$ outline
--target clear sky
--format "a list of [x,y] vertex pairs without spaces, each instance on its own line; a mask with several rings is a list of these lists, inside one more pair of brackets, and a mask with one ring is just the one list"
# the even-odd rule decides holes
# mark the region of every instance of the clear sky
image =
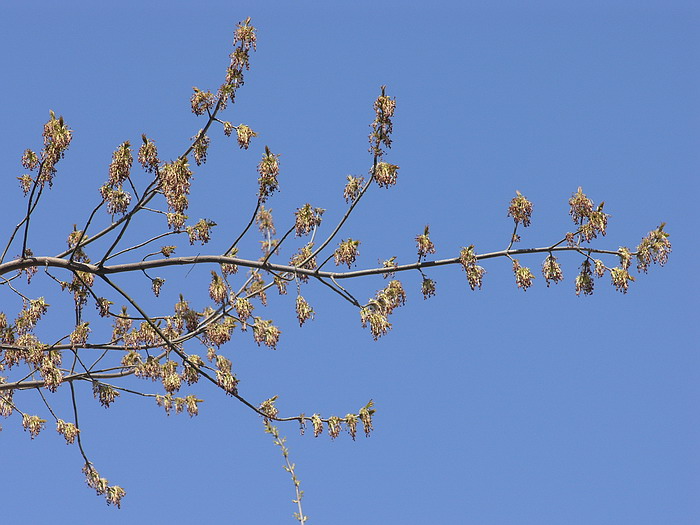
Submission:
[[[303,292],[318,314],[300,330],[294,315],[293,295],[273,298],[265,314],[284,330],[277,351],[256,347],[249,334],[238,332],[223,351],[233,361],[242,394],[257,402],[279,393],[281,414],[345,415],[373,399],[378,410],[371,438],[299,436],[296,424],[281,425],[306,494],[303,507],[312,524],[459,523],[500,524],[691,524],[699,521],[700,459],[697,250],[700,113],[700,9],[695,2],[430,2],[354,2],[340,9],[325,2],[122,2],[116,3],[6,1],[0,9],[0,116],[2,238],[21,220],[25,203],[16,181],[24,148],[40,148],[41,128],[51,109],[64,116],[75,136],[32,231],[30,246],[36,255],[53,255],[64,248],[67,234],[97,202],[113,150],[126,139],[137,145],[143,132],[157,141],[162,158],[175,158],[203,123],[188,110],[191,87],[215,90],[223,78],[235,24],[249,16],[260,32],[250,72],[225,120],[246,123],[260,134],[246,152],[215,130],[207,165],[196,170],[190,216],[217,221],[213,242],[204,247],[183,245],[180,254],[220,253],[244,225],[254,205],[257,164],[265,144],[281,156],[280,192],[269,201],[280,231],[288,228],[294,210],[307,202],[326,209],[326,229],[345,212],[342,190],[346,175],[366,175],[371,162],[366,140],[380,84],[397,100],[393,148],[386,159],[400,166],[398,186],[370,191],[342,234],[362,241],[357,268],[376,267],[378,259],[415,260],[415,236],[429,223],[438,258],[456,257],[461,246],[474,244],[481,253],[505,248],[513,226],[506,207],[518,189],[534,203],[533,225],[522,233],[521,247],[549,245],[573,228],[566,203],[578,186],[611,214],[607,236],[593,244],[602,248],[635,247],[645,234],[666,220],[674,249],[666,268],[653,267],[622,296],[601,278],[592,297],[576,297],[573,281],[582,257],[562,254],[565,282],[547,288],[539,270],[543,257],[520,258],[537,276],[527,293],[517,289],[507,260],[489,260],[483,290],[471,292],[459,267],[443,267],[427,273],[438,282],[437,297],[423,301],[418,273],[401,276],[410,297],[393,316],[394,330],[376,343],[360,325],[357,310],[324,287],[310,283]],[[206,399],[199,417],[167,416],[151,399],[122,397],[106,412],[85,388],[81,421],[85,446],[100,473],[128,491],[121,510],[109,507],[84,485],[81,456],[50,427],[32,442],[16,415],[0,423],[0,514],[6,523],[293,523],[292,484],[257,414],[201,383],[196,392]],[[162,307],[182,289],[202,308],[210,267],[166,272]],[[361,301],[386,284],[382,278],[370,277],[347,285]],[[16,394],[19,406],[42,413],[36,393]],[[243,244],[242,257],[259,258],[256,231]],[[148,292],[148,281],[122,278],[131,293]],[[1,310],[16,311],[15,298],[2,288]],[[70,419],[64,388],[56,405]],[[159,384],[139,381],[140,388],[157,393]]]

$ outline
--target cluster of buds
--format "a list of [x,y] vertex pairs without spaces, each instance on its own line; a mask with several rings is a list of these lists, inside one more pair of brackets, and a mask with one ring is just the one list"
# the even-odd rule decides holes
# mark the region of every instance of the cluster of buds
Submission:
[[320,225],[322,221],[322,215],[327,210],[320,208],[314,208],[308,203],[295,211],[295,228],[296,236],[302,236],[309,233]]
[[477,265],[477,258],[474,249],[474,245],[469,245],[471,246],[461,248],[459,259],[462,266],[466,273],[469,286],[474,291],[477,287],[481,289],[483,281],[483,276],[486,272],[484,268]]
[[507,215],[513,217],[514,221],[516,225],[522,223],[525,228],[530,225],[533,208],[532,203],[518,191],[516,191],[516,196],[511,201],[509,206]]
[[350,239],[340,242],[338,247],[335,251],[333,256],[334,256],[335,265],[346,264],[350,268],[352,264],[354,264],[359,254],[358,248],[361,241]]

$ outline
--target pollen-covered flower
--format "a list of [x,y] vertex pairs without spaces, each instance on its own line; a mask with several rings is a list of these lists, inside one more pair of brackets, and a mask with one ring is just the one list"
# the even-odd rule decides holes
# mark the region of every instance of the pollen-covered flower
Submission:
[[373,175],[374,179],[380,187],[387,188],[396,184],[399,166],[379,161],[373,171]]
[[295,228],[296,236],[302,236],[307,234],[320,225],[322,220],[322,216],[326,209],[318,208],[314,208],[308,203],[302,207],[297,209],[295,213]]
[[511,201],[509,206],[507,215],[513,217],[515,223],[517,224],[522,223],[525,228],[530,225],[533,208],[532,203],[518,191],[516,191],[516,196]]
[[133,156],[131,152],[129,141],[125,141],[114,151],[109,168],[109,185],[113,187],[121,185],[129,176],[133,161]]
[[484,268],[477,265],[477,258],[474,249],[474,245],[470,245],[469,247],[463,247],[460,252],[460,262],[467,275],[468,283],[472,291],[477,287],[481,289],[483,282],[483,276],[486,272]]
[[547,287],[551,286],[550,285],[550,281],[552,281],[556,284],[563,279],[563,273],[559,264],[556,258],[550,253],[546,258],[543,263],[542,270],[543,275],[546,281]]
[[657,263],[663,266],[667,261],[672,249],[670,241],[668,240],[669,234],[664,231],[665,223],[662,223],[657,229],[649,232],[647,236],[643,238],[637,249],[637,267],[639,271],[647,272],[649,265],[653,263]]
[[574,223],[580,223],[584,218],[588,218],[593,210],[593,202],[582,192],[582,188],[580,186],[576,192],[569,201],[570,209],[570,214]]
[[346,184],[343,195],[346,202],[348,203],[357,199],[360,193],[362,187],[364,183],[364,177],[360,176],[356,177],[348,174]]
[[424,227],[424,233],[419,235],[415,239],[417,244],[417,248],[418,256],[419,260],[425,257],[429,254],[433,254],[436,252],[435,247],[430,238],[429,224]]
[[194,92],[190,99],[192,112],[197,115],[201,115],[208,111],[210,111],[216,103],[215,96],[209,91],[202,91],[196,87],[192,87]]
[[156,145],[153,141],[147,138],[145,134],[142,134],[142,140],[143,142],[139,149],[137,159],[145,171],[151,173],[157,168],[160,162],[158,158]]
[[262,157],[257,169],[260,176],[258,180],[259,186],[259,198],[264,201],[271,194],[278,189],[279,161],[280,155],[272,153],[266,145],[265,149],[265,153]]
[[349,268],[355,263],[356,259],[359,255],[358,249],[360,242],[359,240],[347,239],[347,240],[340,242],[338,248],[335,250],[334,255],[335,265],[338,266],[345,263]]
[[302,296],[298,294],[296,301],[296,312],[300,327],[308,320],[313,318],[315,314],[314,310]]
[[238,144],[241,149],[248,149],[252,138],[258,136],[258,134],[245,124],[241,124],[236,127],[237,135],[237,140]]
[[535,277],[534,276],[529,268],[521,266],[516,258],[513,262],[513,269],[515,276],[517,286],[525,291],[531,286],[533,281]]

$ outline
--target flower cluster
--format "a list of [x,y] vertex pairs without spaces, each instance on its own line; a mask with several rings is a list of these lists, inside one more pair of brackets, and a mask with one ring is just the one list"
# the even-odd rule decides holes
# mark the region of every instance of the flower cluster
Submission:
[[216,358],[216,365],[217,369],[216,373],[217,383],[226,393],[233,395],[237,395],[237,387],[238,381],[234,374],[231,371],[232,365],[231,361],[224,357],[217,355]]
[[296,301],[296,312],[298,321],[300,326],[301,326],[308,320],[313,318],[315,314],[314,310],[302,296],[298,294]]
[[555,257],[550,253],[546,258],[543,263],[542,268],[542,272],[544,277],[548,288],[550,285],[550,281],[552,281],[556,284],[563,279],[563,273],[559,264],[556,257]]
[[248,149],[250,142],[252,138],[258,136],[258,134],[245,124],[241,124],[236,128],[237,134],[237,141],[241,149]]
[[390,136],[393,130],[393,125],[391,119],[393,117],[396,105],[396,100],[386,95],[386,86],[381,86],[381,94],[376,100],[373,106],[375,113],[375,119],[371,125],[372,131],[369,137],[370,147],[369,151],[373,153],[376,157],[381,157],[384,152],[382,147],[391,148],[391,140]]
[[436,282],[432,279],[425,277],[422,279],[421,292],[423,295],[424,299],[428,299],[436,294]]
[[402,285],[399,280],[393,280],[388,283],[386,288],[378,291],[374,298],[370,299],[367,305],[360,309],[360,314],[362,326],[365,327],[369,324],[372,335],[375,340],[384,335],[390,330],[392,325],[388,320],[388,316],[398,307],[405,304],[406,295]]
[[343,195],[346,202],[348,203],[357,199],[360,193],[362,187],[364,183],[364,177],[360,176],[356,177],[348,174],[346,184]]
[[112,161],[109,167],[109,175],[108,184],[113,187],[120,186],[129,176],[133,161],[133,156],[131,152],[129,141],[126,141],[117,148],[113,154]]
[[587,257],[581,265],[581,270],[575,281],[575,288],[577,297],[581,292],[585,295],[592,295],[594,288],[594,282],[592,273],[590,260]]
[[516,196],[511,201],[509,206],[507,215],[513,217],[515,224],[522,223],[525,228],[530,225],[533,208],[532,203],[518,191],[516,191]]
[[177,215],[174,217],[168,217],[169,226],[173,227],[181,221],[176,221],[184,212],[188,206],[188,201],[187,196],[190,191],[190,179],[192,175],[187,158],[181,157],[174,161],[164,164],[162,168],[158,171],[160,187],[166,199],[170,211]]
[[259,185],[259,197],[261,201],[265,201],[268,196],[278,189],[278,182],[277,178],[279,174],[279,154],[273,154],[266,145],[265,152],[257,168],[259,175],[258,181]]
[[145,134],[142,134],[142,140],[143,142],[139,149],[137,159],[145,171],[151,173],[155,171],[160,163],[157,153],[157,149],[155,143],[151,140],[147,138]]
[[[51,186],[53,177],[56,172],[55,166],[64,156],[65,152],[69,146],[72,139],[72,132],[65,123],[62,116],[57,119],[54,112],[50,111],[50,120],[45,124],[42,136],[43,136],[44,147],[42,151],[40,169],[38,181],[42,185],[47,182]],[[36,165],[31,155],[27,163],[29,165]]]
[[235,99],[236,90],[243,85],[244,81],[243,69],[249,70],[249,54],[251,49],[256,50],[256,29],[250,23],[250,17],[238,24],[234,36],[234,46],[239,45],[230,56],[230,63],[226,75],[225,81],[220,87],[217,94],[218,104],[221,109],[224,109],[229,99],[232,103]]
[[110,486],[107,479],[100,477],[97,471],[91,463],[86,463],[82,470],[86,477],[86,481],[88,486],[96,491],[97,495],[105,495],[108,506],[113,504],[120,508],[122,498],[127,494],[120,486]]
[[[597,237],[598,232],[605,237],[607,224],[609,215],[603,212],[604,202],[601,202],[594,210],[594,204],[582,191],[580,186],[576,192],[569,201],[570,212],[573,222],[579,225],[580,238],[588,242]],[[573,244],[573,235],[570,240],[567,233],[567,239],[570,245]]]
[[209,91],[203,91],[196,87],[192,87],[194,92],[190,99],[192,112],[197,115],[201,115],[211,110],[216,103],[215,96]]
[[[290,264],[295,267],[311,270],[315,269],[317,265],[316,257],[312,257],[313,251],[313,243],[307,243],[304,247],[300,248],[298,252],[291,257]],[[308,276],[304,274],[297,274],[298,279],[304,282],[308,281]]]
[[354,264],[359,254],[358,248],[361,241],[350,239],[340,242],[338,247],[333,254],[336,267],[342,264],[346,264],[350,268],[352,264]]
[[471,289],[475,290],[477,286],[480,290],[483,282],[483,276],[486,272],[484,268],[477,265],[477,258],[474,249],[474,245],[470,245],[469,247],[464,247],[461,249],[459,259],[461,264],[467,275],[468,282]]
[[203,245],[210,241],[210,232],[212,227],[216,226],[216,223],[212,221],[204,219],[200,219],[194,226],[187,226],[186,231],[189,237],[190,246],[194,244],[194,242],[199,241]]
[[67,444],[73,444],[77,436],[80,431],[73,423],[68,423],[58,418],[56,428],[57,432],[62,435],[65,439]]
[[419,261],[425,257],[429,254],[433,254],[436,252],[435,247],[430,238],[429,225],[426,225],[423,234],[418,235],[415,239],[417,244],[417,250]]
[[667,261],[672,249],[670,241],[668,240],[669,234],[664,231],[665,223],[662,223],[658,228],[650,232],[642,240],[637,249],[637,267],[639,271],[647,272],[649,265],[653,263],[657,263],[663,266]]
[[526,267],[522,267],[517,259],[513,259],[513,273],[514,271],[517,286],[525,291],[532,286],[532,282],[535,278],[530,269]]
[[314,208],[308,203],[303,206],[304,207],[298,209],[295,213],[295,228],[296,236],[302,236],[307,234],[320,225],[322,220],[322,216],[326,209],[318,208]]
[[186,409],[190,417],[198,416],[198,404],[202,402],[203,400],[197,398],[193,395],[189,395],[183,398],[181,397],[174,397],[169,393],[165,395],[156,395],[155,398],[157,404],[165,409],[167,415],[169,416],[173,408],[177,414],[181,413]]
[[280,337],[281,330],[273,325],[271,320],[264,320],[260,317],[256,317],[253,326],[253,334],[255,342],[260,346],[261,343],[273,349],[275,349]]
[[100,404],[106,408],[107,408],[115,401],[116,397],[120,397],[120,393],[109,385],[95,381],[93,383],[93,394],[95,398],[99,400]]
[[379,162],[373,170],[372,173],[374,179],[380,187],[388,188],[388,187],[396,184],[399,166],[384,162]]
[[198,134],[192,137],[193,143],[192,145],[195,162],[199,166],[205,163],[207,158],[207,154],[208,148],[210,144],[210,139],[201,129]]

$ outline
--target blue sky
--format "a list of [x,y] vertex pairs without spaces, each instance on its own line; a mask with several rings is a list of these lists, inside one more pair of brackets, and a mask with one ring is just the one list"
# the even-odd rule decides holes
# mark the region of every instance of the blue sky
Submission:
[[[460,247],[473,243],[481,253],[505,248],[513,226],[506,207],[518,189],[534,203],[533,225],[522,233],[521,247],[549,245],[572,228],[566,203],[578,186],[611,214],[607,237],[594,242],[599,248],[635,247],[646,232],[667,221],[674,251],[667,266],[640,275],[624,297],[601,279],[592,297],[576,297],[573,283],[581,256],[561,255],[566,282],[547,288],[539,270],[543,257],[520,258],[537,275],[533,289],[517,290],[507,260],[489,260],[483,289],[472,293],[460,268],[446,266],[427,273],[437,281],[438,295],[424,302],[417,273],[401,276],[410,298],[393,316],[394,330],[376,343],[361,327],[356,309],[312,282],[302,292],[317,311],[316,320],[298,328],[292,297],[273,297],[266,313],[284,330],[277,351],[257,347],[248,334],[237,333],[223,352],[232,359],[242,393],[257,403],[277,393],[282,414],[344,414],[376,400],[375,434],[366,438],[298,436],[296,424],[282,426],[305,493],[304,508],[310,523],[650,524],[698,522],[700,478],[698,394],[696,235],[700,128],[699,8],[691,2],[497,2],[357,2],[343,9],[316,2],[123,2],[107,7],[86,2],[29,2],[0,8],[0,67],[5,73],[0,93],[3,239],[21,218],[25,202],[15,182],[24,148],[40,148],[41,128],[52,108],[74,129],[74,140],[36,219],[29,242],[35,254],[52,255],[62,250],[68,233],[97,202],[113,150],[126,139],[137,145],[142,132],[155,139],[163,158],[175,158],[203,123],[189,111],[190,88],[216,89],[224,74],[235,24],[249,15],[260,32],[247,81],[224,119],[246,123],[260,134],[248,151],[240,151],[219,131],[213,131],[208,164],[196,170],[189,215],[217,221],[213,242],[203,248],[182,243],[180,254],[220,253],[246,221],[254,205],[257,164],[265,144],[281,156],[281,192],[270,199],[279,230],[287,229],[295,209],[307,202],[326,209],[326,229],[345,213],[342,190],[346,174],[365,175],[371,163],[366,140],[380,84],[397,100],[393,147],[386,160],[401,166],[397,187],[369,191],[341,236],[362,239],[358,269],[395,255],[404,263],[415,260],[415,236],[429,223],[438,258],[456,257]],[[50,428],[32,442],[16,416],[3,421],[0,487],[2,516],[27,523],[183,523],[188,522],[291,523],[293,488],[257,415],[202,383],[196,392],[206,399],[199,417],[167,416],[150,400],[123,397],[106,412],[85,388],[81,418],[85,447],[101,474],[128,490],[121,511],[109,507],[84,486],[81,455]],[[168,270],[159,309],[183,289],[202,308],[211,267],[190,272]],[[35,281],[31,294],[48,296],[57,309],[41,329],[54,334],[71,312],[47,281]],[[361,301],[386,284],[380,277],[347,283]],[[133,293],[148,293],[149,283],[125,276],[120,282]],[[260,257],[255,231],[244,242],[241,256]],[[36,393],[15,396],[21,408],[41,410]],[[16,311],[16,300],[3,288],[0,303],[7,313]],[[70,419],[65,391],[58,390],[56,405]],[[145,391],[158,392],[158,384],[138,382]]]

